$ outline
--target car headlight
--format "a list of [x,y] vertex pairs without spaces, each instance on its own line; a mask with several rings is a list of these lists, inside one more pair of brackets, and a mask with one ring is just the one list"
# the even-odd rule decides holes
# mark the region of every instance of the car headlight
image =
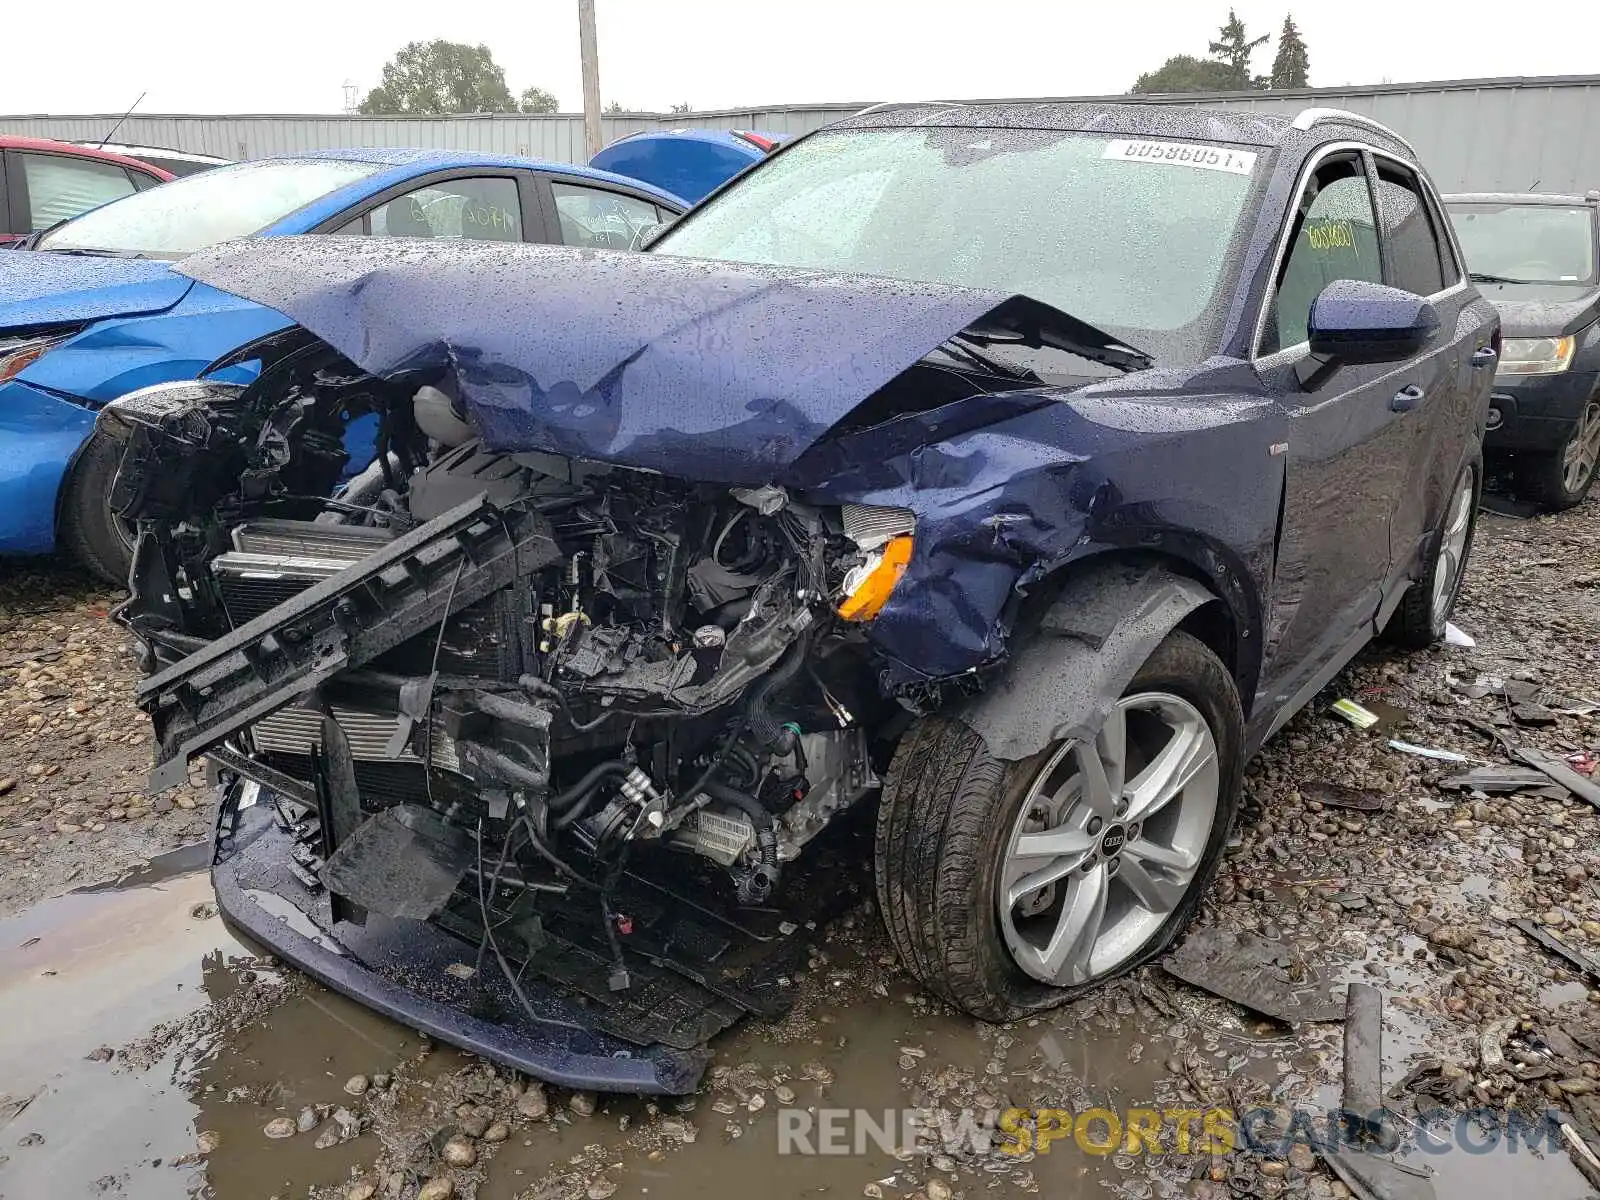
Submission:
[[1505,338],[1497,370],[1498,375],[1540,375],[1560,373],[1568,369],[1575,353],[1576,339],[1572,336],[1565,337]]
[[73,335],[70,333],[39,337],[0,338],[0,383],[8,382],[49,351]]
[[846,504],[840,511],[846,536],[862,551],[862,560],[846,572],[840,588],[839,615],[845,620],[867,622],[875,618],[887,602],[906,570],[911,558],[915,517],[910,510],[895,507]]

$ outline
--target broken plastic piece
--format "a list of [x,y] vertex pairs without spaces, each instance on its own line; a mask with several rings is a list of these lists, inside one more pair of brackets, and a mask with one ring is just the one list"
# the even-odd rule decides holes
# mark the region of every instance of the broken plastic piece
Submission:
[[1529,747],[1516,747],[1514,755],[1529,766],[1536,769],[1598,809],[1600,809],[1600,786],[1571,768],[1568,764],[1555,754]]
[[1447,777],[1438,781],[1438,786],[1451,789],[1474,790],[1490,794],[1506,794],[1546,786],[1549,778],[1541,772],[1529,767],[1513,767],[1483,766],[1464,773]]
[[1331,710],[1357,728],[1365,731],[1378,723],[1379,716],[1356,702],[1342,697],[1331,706]]
[[1581,973],[1587,975],[1594,984],[1600,984],[1600,963],[1569,946],[1550,931],[1525,918],[1515,918],[1510,924],[1552,953],[1563,959]]
[[1465,763],[1475,761],[1457,752],[1421,746],[1391,738],[1386,744],[1392,749],[1405,753],[1441,761]]
[[1364,789],[1320,781],[1303,786],[1303,792],[1306,797],[1328,807],[1370,812],[1385,811],[1393,806],[1393,796],[1369,789]]
[[1445,633],[1445,644],[1466,648],[1474,648],[1477,644],[1475,639],[1463,631],[1452,623],[1447,623]]
[[1304,978],[1295,981],[1284,967],[1290,948],[1250,932],[1234,932],[1213,927],[1192,932],[1178,949],[1163,961],[1164,970],[1178,979],[1287,1024],[1340,1020],[1345,1004],[1334,996],[1331,981],[1305,964]]

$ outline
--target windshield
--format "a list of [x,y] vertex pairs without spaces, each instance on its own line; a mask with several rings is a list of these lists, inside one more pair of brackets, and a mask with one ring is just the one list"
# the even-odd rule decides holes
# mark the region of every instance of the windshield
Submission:
[[1476,276],[1490,276],[1514,282],[1539,283],[1593,283],[1596,278],[1597,263],[1592,212],[1587,206],[1495,203],[1452,203],[1447,207],[1471,272]]
[[36,248],[47,251],[79,250],[175,258],[223,241],[259,232],[321,196],[382,169],[379,164],[329,160],[270,160],[230,165],[183,178],[102,206],[49,232]]
[[1192,327],[1205,315],[1251,187],[1256,153],[1221,145],[1108,138],[1050,131],[944,128],[820,133],[779,154],[670,229],[650,247],[653,252],[944,282],[1027,295],[1117,335],[1161,361],[1184,352],[1204,356]]

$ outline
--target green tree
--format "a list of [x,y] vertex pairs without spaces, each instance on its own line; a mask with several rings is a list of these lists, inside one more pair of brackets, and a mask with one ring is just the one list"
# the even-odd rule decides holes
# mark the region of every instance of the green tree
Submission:
[[520,112],[527,114],[553,114],[559,111],[557,98],[550,92],[535,86],[526,89],[521,93],[519,104]]
[[619,102],[613,100],[604,106],[603,112],[608,115],[617,115],[622,114],[627,111]]
[[506,83],[503,70],[494,62],[487,45],[474,46],[437,39],[429,42],[411,42],[401,48],[383,68],[380,84],[371,90],[358,108],[365,115],[434,115],[481,112],[516,112],[517,105]]
[[679,115],[692,113],[694,111],[692,105],[686,101],[682,103],[675,103],[670,106],[670,113]]
[[1221,27],[1219,39],[1211,42],[1208,48],[1212,58],[1226,67],[1228,71],[1227,90],[1245,90],[1255,86],[1263,86],[1266,81],[1254,79],[1250,72],[1250,61],[1254,51],[1271,40],[1269,34],[1251,40],[1234,10],[1230,8],[1228,21]]
[[1186,55],[1178,55],[1170,58],[1158,70],[1141,74],[1131,89],[1135,94],[1150,94],[1196,92],[1210,92],[1231,90],[1235,87],[1232,69],[1222,63]]
[[1308,88],[1309,60],[1307,47],[1292,19],[1292,15],[1286,15],[1279,37],[1279,44],[1270,75],[1270,88],[1276,89]]

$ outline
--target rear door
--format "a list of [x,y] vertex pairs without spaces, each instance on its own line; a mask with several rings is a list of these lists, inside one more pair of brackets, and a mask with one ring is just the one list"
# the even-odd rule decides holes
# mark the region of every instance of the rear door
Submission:
[[1486,374],[1493,375],[1492,361],[1480,358],[1475,365],[1474,354],[1489,343],[1492,328],[1467,313],[1473,298],[1444,228],[1442,212],[1415,170],[1398,160],[1376,153],[1373,162],[1377,208],[1387,284],[1430,298],[1438,313],[1441,328],[1432,345],[1409,367],[1418,402],[1405,419],[1410,463],[1391,520],[1391,600],[1420,568],[1427,542],[1438,521],[1461,466],[1463,450],[1472,438]]
[[577,178],[547,177],[544,183],[554,217],[552,224],[556,240],[565,245],[605,249],[638,250],[650,228],[675,218],[676,211],[647,196]]
[[1263,311],[1256,367],[1266,385],[1279,395],[1288,421],[1288,441],[1276,449],[1284,463],[1284,497],[1270,611],[1267,616],[1262,681],[1264,700],[1285,704],[1337,668],[1371,631],[1390,571],[1390,518],[1408,471],[1411,442],[1397,394],[1414,382],[1410,365],[1343,366],[1305,388],[1299,371],[1308,355],[1307,336],[1311,304],[1327,284],[1339,279],[1384,281],[1374,200],[1365,156],[1359,149],[1327,151],[1310,173],[1287,220],[1277,278]]

